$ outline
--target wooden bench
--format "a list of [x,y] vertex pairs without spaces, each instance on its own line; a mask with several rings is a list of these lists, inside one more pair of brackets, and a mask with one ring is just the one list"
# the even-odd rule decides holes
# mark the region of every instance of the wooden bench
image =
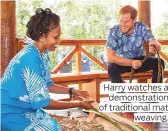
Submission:
[[[54,83],[59,84],[65,85],[72,84],[82,84],[82,89],[80,90],[84,90],[88,91],[89,95],[93,98],[98,102],[100,101],[100,97],[104,96],[105,95],[100,95],[100,84],[102,81],[106,81],[110,79],[109,78],[107,72],[108,71],[101,71],[97,72],[89,72],[71,73],[67,73],[61,74],[63,73],[52,74],[51,77]],[[152,72],[145,72],[141,73],[135,73],[133,78],[139,80],[141,81],[139,82],[144,82],[144,84],[146,80],[151,78],[152,76]],[[125,80],[129,80],[130,76],[130,73],[125,73],[122,75],[122,79]],[[164,74],[164,78],[168,78],[168,71],[165,71]]]

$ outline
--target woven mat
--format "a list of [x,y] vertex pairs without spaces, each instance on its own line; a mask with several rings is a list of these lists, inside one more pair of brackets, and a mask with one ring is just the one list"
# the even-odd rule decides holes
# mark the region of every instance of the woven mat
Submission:
[[[63,129],[63,131],[105,131],[103,126],[99,124],[92,122],[94,121],[87,123],[86,121],[86,117],[81,117],[77,119],[73,120],[67,117],[65,117],[53,115],[49,114],[57,120]],[[144,126],[145,131],[155,131],[155,127],[153,123],[139,123],[143,128]],[[133,113],[120,113],[120,115],[131,120],[132,122],[134,119]]]
[[72,119],[70,117],[66,117],[56,116],[57,115],[53,116],[53,114],[52,117],[54,117],[59,123],[63,130],[64,131],[105,131],[103,126],[92,121],[93,122],[88,122],[86,121],[86,117],[83,117]]

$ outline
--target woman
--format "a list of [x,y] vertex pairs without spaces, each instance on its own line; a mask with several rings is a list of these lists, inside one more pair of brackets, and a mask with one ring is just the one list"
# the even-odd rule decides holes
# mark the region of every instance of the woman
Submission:
[[86,97],[88,96],[87,92],[83,91],[79,91],[74,89],[54,84],[50,78],[49,59],[47,52],[47,50],[54,51],[57,46],[60,42],[61,27],[60,26],[60,20],[59,16],[52,12],[48,8],[44,10],[40,8],[38,8],[35,15],[33,15],[27,25],[27,36],[34,40],[34,43],[30,43],[15,56],[11,61],[5,71],[1,80],[2,108],[1,119],[2,117],[2,130],[5,131],[56,131],[62,130],[55,119],[50,116],[44,111],[40,108],[51,109],[63,109],[77,107],[81,107],[87,109],[91,108],[90,102],[75,102],[57,101],[51,100],[49,96],[49,92],[56,93],[64,93],[62,94],[70,93],[70,95],[81,96]]

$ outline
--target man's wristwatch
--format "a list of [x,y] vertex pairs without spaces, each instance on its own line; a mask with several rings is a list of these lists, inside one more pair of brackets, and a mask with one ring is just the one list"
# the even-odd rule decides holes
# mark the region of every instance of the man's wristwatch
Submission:
[[69,95],[71,99],[73,95],[72,92],[73,88],[69,88]]

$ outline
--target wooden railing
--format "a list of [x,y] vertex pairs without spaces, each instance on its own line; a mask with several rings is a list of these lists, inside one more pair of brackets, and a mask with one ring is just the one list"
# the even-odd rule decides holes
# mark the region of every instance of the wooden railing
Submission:
[[[68,62],[75,54],[76,56],[76,61],[77,71],[78,73],[82,71],[81,58],[81,53],[83,53],[87,55],[92,61],[96,63],[99,67],[105,71],[107,71],[107,66],[105,65],[98,59],[85,49],[81,46],[88,46],[86,45],[93,46],[105,46],[106,40],[62,40],[60,46],[72,46],[76,47],[62,60],[62,62],[55,66],[53,70],[50,72],[53,74],[57,73],[62,68],[66,62]],[[19,51],[22,47],[23,49],[24,41],[23,43],[22,39],[18,38],[17,37],[16,42],[18,45],[18,46]],[[164,62],[168,62],[168,57],[165,53],[161,51],[160,53],[161,57],[166,61]],[[168,40],[160,40],[158,41],[162,44],[160,45],[168,46]],[[165,81],[168,82],[168,80]]]
[[81,53],[83,52],[85,54],[94,62],[104,70],[107,70],[107,66],[106,66],[98,59],[85,49],[81,46],[88,46],[86,45],[92,46],[96,46],[105,45],[105,40],[62,40],[61,44],[59,45],[66,46],[75,46],[75,47],[63,60],[63,61],[52,70],[52,73],[57,73],[64,65],[67,61],[69,61],[76,53],[76,60],[77,72],[81,72],[82,71],[81,58]]

